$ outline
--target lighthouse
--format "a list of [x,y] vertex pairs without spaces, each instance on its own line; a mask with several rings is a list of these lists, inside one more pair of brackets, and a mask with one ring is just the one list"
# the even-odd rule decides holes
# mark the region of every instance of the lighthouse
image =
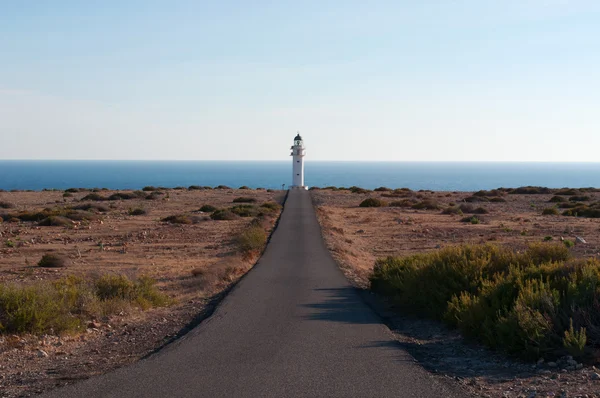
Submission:
[[291,155],[293,159],[293,176],[291,188],[300,189],[306,189],[304,182],[304,163],[305,149],[302,137],[298,133],[294,140],[294,144],[291,148]]

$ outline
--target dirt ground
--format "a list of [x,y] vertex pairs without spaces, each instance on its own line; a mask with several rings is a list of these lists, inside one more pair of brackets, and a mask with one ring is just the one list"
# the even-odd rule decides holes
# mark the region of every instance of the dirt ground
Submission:
[[[94,202],[108,207],[108,211],[99,213],[99,219],[91,222],[74,222],[67,227],[39,226],[33,222],[0,222],[0,283],[15,283],[26,284],[44,280],[55,280],[68,275],[91,277],[107,273],[124,274],[131,277],[146,275],[155,279],[160,290],[175,299],[175,304],[167,308],[159,308],[143,311],[132,308],[106,319],[91,319],[84,334],[62,336],[0,335],[0,397],[27,396],[116,368],[145,356],[187,331],[212,311],[214,305],[229,287],[255,263],[256,257],[242,258],[237,254],[234,237],[250,223],[251,218],[240,218],[229,221],[210,220],[209,213],[198,212],[201,205],[209,204],[219,208],[232,207],[234,198],[242,196],[256,198],[256,204],[283,200],[285,193],[280,191],[216,189],[212,190],[166,190],[154,200],[140,199]],[[0,202],[9,202],[14,208],[0,209],[0,213],[14,213],[81,204],[80,199],[91,192],[79,192],[65,199],[62,191],[49,192],[0,192]],[[68,258],[67,266],[63,268],[39,268],[37,263],[45,253],[55,253]],[[194,224],[169,224],[160,220],[169,215],[186,214],[193,218]],[[278,216],[278,212],[267,219],[266,229],[272,230]],[[142,207],[148,214],[132,216],[129,210]],[[97,194],[107,197],[116,192],[103,190]]]
[[[559,243],[562,239],[574,242],[578,236],[586,241],[570,248],[576,257],[600,257],[600,219],[577,218],[558,215],[542,215],[542,210],[555,204],[548,202],[553,194],[537,194],[529,195],[513,194],[501,196],[507,202],[469,203],[475,207],[484,207],[489,214],[478,215],[481,221],[478,225],[460,221],[469,214],[453,215],[441,214],[441,210],[419,210],[397,207],[363,208],[357,206],[366,198],[373,197],[391,201],[404,199],[381,197],[386,192],[375,192],[363,194],[346,191],[316,190],[311,192],[325,240],[334,257],[348,278],[361,288],[368,289],[368,277],[377,258],[389,256],[403,256],[457,244],[491,242],[510,246],[518,250],[526,247],[528,243],[549,240]],[[580,369],[571,371],[549,366],[544,362],[536,365],[517,361],[465,341],[454,331],[449,330],[440,323],[403,316],[387,306],[378,306],[379,298],[372,304],[388,322],[401,345],[405,347],[428,369],[441,376],[454,379],[476,396],[491,397],[600,397],[600,375],[595,367],[578,365]],[[465,198],[472,196],[473,192],[414,192],[407,196],[419,201],[427,200],[436,201],[443,209],[452,204],[464,204]],[[600,199],[600,193],[587,193],[593,202]],[[372,295],[365,290],[364,296],[369,300]]]

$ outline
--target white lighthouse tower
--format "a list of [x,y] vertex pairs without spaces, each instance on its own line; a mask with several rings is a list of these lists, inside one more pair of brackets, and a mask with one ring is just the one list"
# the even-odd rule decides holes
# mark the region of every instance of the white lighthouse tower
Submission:
[[294,144],[291,148],[292,152],[291,155],[293,158],[293,176],[291,188],[300,189],[306,189],[304,182],[304,163],[305,149],[302,137],[298,133],[294,140]]

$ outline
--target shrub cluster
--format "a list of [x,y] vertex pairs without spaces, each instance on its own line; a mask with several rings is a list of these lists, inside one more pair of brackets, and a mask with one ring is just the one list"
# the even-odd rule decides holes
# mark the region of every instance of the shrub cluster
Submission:
[[54,282],[39,282],[33,285],[26,286],[15,284],[0,284],[0,333],[10,333],[57,334],[84,330],[87,320],[117,313],[131,305],[145,309],[155,306],[165,306],[171,303],[170,298],[156,289],[154,280],[146,277],[132,280],[124,276],[116,276],[108,275],[95,280],[87,280],[76,277],[70,277]]
[[377,198],[368,198],[364,200],[359,204],[359,207],[383,207],[387,206],[387,202]]
[[[570,260],[568,249],[563,245],[538,243],[519,253],[503,247],[488,245],[450,247],[434,252],[399,258],[393,257],[378,260],[370,280],[372,289],[391,298],[399,306],[410,313],[442,320],[457,328],[467,337],[478,340],[493,348],[528,359],[538,359],[541,355],[560,356],[566,353],[580,356],[600,345],[600,319],[597,315],[600,308],[600,262],[596,260]],[[585,351],[581,345],[581,340],[586,340]]]
[[102,218],[98,215],[88,211],[71,208],[47,208],[40,211],[36,211],[32,212],[28,211],[21,212],[14,214],[0,214],[0,215],[4,220],[28,222],[36,222],[42,226],[71,226],[73,225],[72,221],[93,221]]
[[238,198],[234,198],[232,202],[235,203],[254,203],[257,201],[256,198],[248,197],[236,197]]
[[566,210],[562,213],[565,216],[581,217],[594,218],[600,218],[600,202],[598,202],[588,205],[582,204],[578,204],[570,209]]

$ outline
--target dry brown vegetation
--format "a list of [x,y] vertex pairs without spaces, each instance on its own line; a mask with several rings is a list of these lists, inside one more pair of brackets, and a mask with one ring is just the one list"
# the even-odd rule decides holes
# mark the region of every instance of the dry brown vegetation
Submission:
[[[147,187],[142,191],[104,191],[68,190],[72,196],[63,197],[64,191],[30,192],[0,192],[0,202],[12,204],[2,207],[0,227],[0,285],[15,298],[21,289],[52,298],[56,287],[73,285],[70,281],[83,281],[79,285],[92,288],[102,301],[102,292],[116,292],[118,300],[103,305],[102,311],[87,311],[89,319],[83,319],[83,333],[75,331],[60,335],[0,334],[0,388],[7,397],[40,391],[71,380],[106,371],[139,358],[183,333],[212,309],[216,297],[250,269],[260,254],[280,212],[284,192],[243,189],[243,195],[256,201],[232,211],[234,199],[240,197],[242,192],[226,188],[163,189]],[[131,300],[123,300],[120,291],[139,291],[135,284],[139,280],[156,286],[157,292],[168,298],[169,308],[150,308],[148,299],[126,294]],[[233,215],[212,220],[215,211]],[[3,316],[0,307],[0,323]]]

